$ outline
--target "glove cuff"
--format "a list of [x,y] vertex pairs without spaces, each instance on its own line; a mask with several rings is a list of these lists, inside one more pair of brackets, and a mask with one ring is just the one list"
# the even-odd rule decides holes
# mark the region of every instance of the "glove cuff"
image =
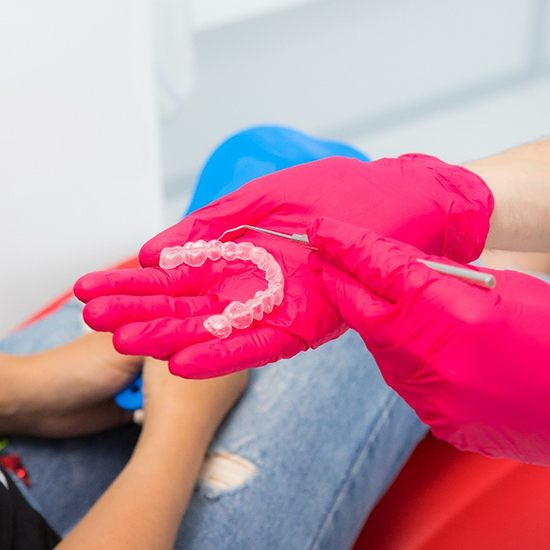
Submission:
[[446,225],[442,248],[440,255],[448,257],[458,262],[467,263],[473,261],[479,257],[484,248],[490,226],[489,221],[494,208],[494,198],[492,192],[482,178],[463,167],[446,163],[432,156],[418,154],[404,155],[414,161],[416,165],[432,171],[433,178],[438,182],[443,193],[438,201],[446,216]]

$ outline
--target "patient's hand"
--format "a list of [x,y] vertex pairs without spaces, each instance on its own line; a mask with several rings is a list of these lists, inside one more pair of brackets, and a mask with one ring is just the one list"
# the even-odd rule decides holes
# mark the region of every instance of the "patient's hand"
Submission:
[[53,349],[27,356],[0,355],[0,432],[34,435],[49,437],[65,437],[90,433],[113,427],[129,421],[131,414],[122,410],[113,402],[112,397],[129,383],[138,372],[142,362],[141,358],[120,355],[114,350],[110,338],[105,334],[92,333]]

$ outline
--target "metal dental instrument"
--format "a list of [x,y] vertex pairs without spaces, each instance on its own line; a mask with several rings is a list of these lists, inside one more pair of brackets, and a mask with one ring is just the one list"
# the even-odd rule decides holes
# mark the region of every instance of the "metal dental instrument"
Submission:
[[276,231],[258,227],[250,225],[241,225],[234,228],[226,230],[219,238],[218,240],[222,241],[222,240],[227,234],[245,229],[254,231],[282,238],[296,242],[306,246],[313,250],[318,250],[318,249],[310,245],[308,240],[307,235],[294,233],[292,234],[288,234]]
[[417,261],[427,266],[432,269],[441,273],[464,279],[484,288],[491,289],[496,286],[496,279],[492,274],[481,272],[466,268],[463,268],[455,266],[423,259],[417,258]]
[[[496,286],[496,279],[492,274],[476,271],[472,269],[464,268],[424,259],[417,258],[417,261],[440,273],[453,276],[473,283],[484,288],[491,289]],[[243,225],[227,230],[219,237],[220,241],[229,233],[246,229],[270,235],[292,241],[307,247],[312,250],[318,250],[317,248],[310,245],[306,234],[296,234],[298,233],[289,234],[249,225]]]

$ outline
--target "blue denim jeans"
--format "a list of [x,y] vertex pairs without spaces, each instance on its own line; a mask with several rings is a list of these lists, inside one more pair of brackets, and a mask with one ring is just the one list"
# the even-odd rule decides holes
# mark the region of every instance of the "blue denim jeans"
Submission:
[[[215,550],[273,549],[298,550],[321,548],[341,550],[352,546],[369,512],[391,483],[426,430],[409,407],[383,381],[374,361],[357,334],[350,332],[320,348],[254,371],[245,395],[224,422],[211,444],[211,455],[237,457],[248,465],[247,475],[235,486],[214,484],[206,477],[199,481],[178,535],[176,548]],[[63,534],[80,519],[121,470],[128,459],[139,433],[138,427],[128,426],[88,437],[56,440],[17,437],[10,440],[9,449],[20,454],[32,477],[31,497],[54,528]],[[77,337],[84,331],[80,305],[73,300],[54,313],[0,342],[0,352],[24,354],[52,347]]]

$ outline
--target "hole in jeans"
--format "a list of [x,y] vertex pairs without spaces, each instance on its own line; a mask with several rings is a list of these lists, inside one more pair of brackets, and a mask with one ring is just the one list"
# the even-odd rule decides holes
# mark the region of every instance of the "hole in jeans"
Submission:
[[235,454],[223,451],[216,451],[207,455],[199,477],[201,484],[215,493],[222,493],[235,490],[240,488],[247,484],[254,476],[257,470],[256,466],[250,461]]

